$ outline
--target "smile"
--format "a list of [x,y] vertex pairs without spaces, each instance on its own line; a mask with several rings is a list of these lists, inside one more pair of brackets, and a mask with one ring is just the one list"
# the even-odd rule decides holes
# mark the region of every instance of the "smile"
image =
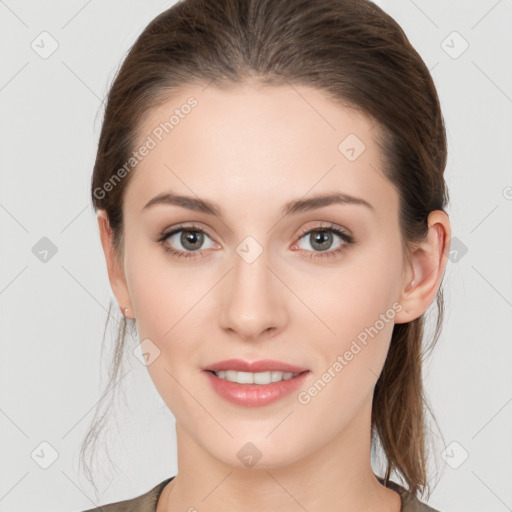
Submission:
[[284,398],[300,387],[311,372],[307,371],[300,373],[273,371],[253,373],[249,372],[240,372],[232,370],[214,372],[206,370],[204,373],[213,389],[223,399],[233,404],[246,407],[260,407],[268,405]]

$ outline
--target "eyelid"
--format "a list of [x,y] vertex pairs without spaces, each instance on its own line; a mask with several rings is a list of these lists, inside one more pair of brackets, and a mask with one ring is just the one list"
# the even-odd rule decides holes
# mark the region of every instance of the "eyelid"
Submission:
[[306,234],[316,231],[327,230],[336,230],[341,232],[348,237],[353,237],[350,231],[343,227],[330,222],[316,221],[318,223],[311,226],[303,228],[297,237],[300,238]]
[[162,230],[161,235],[163,237],[168,237],[177,232],[182,231],[198,231],[203,232],[211,238],[213,238],[209,233],[207,228],[194,223],[186,223],[176,225]]
[[[213,236],[209,234],[208,229],[198,225],[194,223],[185,223],[183,224],[179,224],[170,228],[167,228],[162,231],[157,241],[164,243],[163,242],[173,235],[181,231],[197,231],[205,234],[211,239],[214,244],[219,245],[215,240]],[[197,252],[202,252],[200,251],[194,251]]]

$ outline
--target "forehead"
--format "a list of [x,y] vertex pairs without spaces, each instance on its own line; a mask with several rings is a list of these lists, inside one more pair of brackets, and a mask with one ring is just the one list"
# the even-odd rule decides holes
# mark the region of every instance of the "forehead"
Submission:
[[276,208],[288,200],[307,195],[335,191],[361,196],[375,204],[376,208],[389,206],[397,201],[395,190],[382,174],[381,151],[376,141],[378,127],[373,120],[356,110],[331,101],[323,91],[300,85],[266,86],[245,84],[223,89],[212,86],[190,86],[173,95],[157,107],[147,112],[139,125],[136,149],[145,145],[150,148],[138,162],[125,196],[125,203],[140,210],[153,196],[166,191],[211,198],[216,203],[262,206],[261,201],[276,201]]

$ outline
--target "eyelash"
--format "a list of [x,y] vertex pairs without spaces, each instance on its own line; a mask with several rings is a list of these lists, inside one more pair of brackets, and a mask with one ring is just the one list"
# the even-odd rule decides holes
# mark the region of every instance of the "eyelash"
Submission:
[[[334,250],[318,252],[312,251],[306,251],[311,253],[310,259],[335,257],[346,249],[352,244],[357,243],[351,235],[331,224],[328,226],[320,226],[303,230],[299,236],[298,240],[302,239],[306,234],[321,232],[333,232],[345,242],[340,247]],[[195,258],[199,255],[204,251],[179,251],[166,244],[166,240],[173,235],[182,231],[187,232],[199,232],[209,236],[204,230],[197,226],[193,225],[180,225],[170,231],[163,233],[157,241],[162,247],[164,251],[176,259],[184,258],[186,259]]]

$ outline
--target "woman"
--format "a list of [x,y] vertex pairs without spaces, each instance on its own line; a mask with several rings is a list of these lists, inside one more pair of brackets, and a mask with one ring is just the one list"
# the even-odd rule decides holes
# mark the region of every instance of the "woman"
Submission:
[[[448,194],[443,176],[446,160],[445,130],[438,98],[429,70],[395,21],[368,0],[183,0],[158,16],[147,26],[126,57],[111,87],[100,137],[91,190],[112,289],[124,317],[116,357],[122,352],[126,323],[136,327],[145,363],[157,390],[176,419],[179,471],[140,496],[105,506],[101,510],[177,511],[260,510],[432,511],[419,497],[428,488],[425,413],[428,408],[422,386],[422,370],[424,314],[436,298],[439,312],[433,345],[439,336],[443,309],[441,284],[452,234],[446,210]],[[386,458],[386,475],[376,476],[371,465],[371,451],[379,444]],[[391,470],[404,480],[403,486],[390,479]]]

